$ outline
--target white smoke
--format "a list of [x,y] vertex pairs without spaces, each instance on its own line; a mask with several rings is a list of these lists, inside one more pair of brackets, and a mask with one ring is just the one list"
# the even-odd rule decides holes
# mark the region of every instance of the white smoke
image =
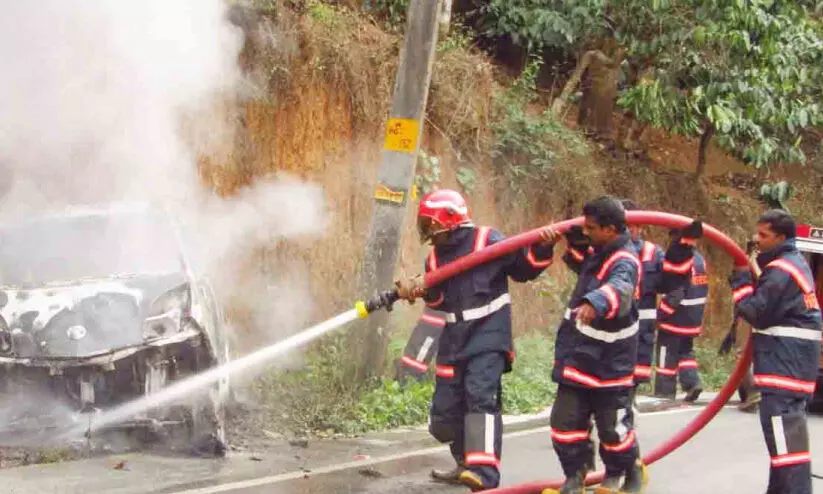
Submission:
[[[215,113],[216,103],[235,96],[242,80],[236,61],[244,35],[226,19],[226,3],[220,0],[157,0],[123,1],[45,0],[34,2],[4,2],[0,21],[0,216],[26,215],[76,204],[126,200],[151,202],[174,210],[185,225],[195,266],[215,280],[237,284],[221,287],[227,297],[245,296],[246,305],[272,318],[269,302],[255,284],[244,285],[236,279],[234,261],[252,248],[287,236],[313,234],[324,226],[325,215],[322,189],[292,180],[272,180],[256,183],[230,200],[222,200],[201,185],[196,162],[199,152],[231,145],[232,129],[219,125],[228,120]],[[282,325],[303,320],[292,311],[278,322]],[[262,282],[288,292],[274,274]],[[305,298],[308,293],[300,289],[294,297]]]

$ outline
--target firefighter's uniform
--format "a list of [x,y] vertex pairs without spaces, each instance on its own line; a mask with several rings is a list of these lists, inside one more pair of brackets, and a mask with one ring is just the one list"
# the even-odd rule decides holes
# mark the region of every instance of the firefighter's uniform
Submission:
[[754,382],[761,393],[760,411],[761,423],[771,460],[768,494],[807,494],[812,492],[810,456],[805,410],[807,401],[814,391],[820,355],[821,315],[814,289],[814,279],[808,266],[801,253],[797,250],[793,239],[789,239],[771,251],[760,254],[756,261],[763,272],[755,285],[749,272],[735,272],[730,279],[737,312],[753,326],[754,368]]
[[[512,327],[508,278],[521,282],[535,279],[552,263],[552,246],[534,245],[457,275],[426,291],[425,300],[428,307],[442,312],[445,322],[439,342],[436,363],[436,382],[430,415],[429,432],[439,441],[450,444],[456,462],[474,474],[483,484],[470,487],[477,490],[498,487],[502,440],[501,399],[501,378],[503,373],[510,371],[513,357]],[[502,240],[504,236],[492,228],[467,225],[451,231],[446,244],[434,246],[426,261],[427,272]]]
[[[632,396],[636,373],[639,324],[638,302],[645,273],[642,268],[643,247],[639,251],[627,232],[609,244],[598,248],[583,244],[567,235],[569,246],[562,259],[579,276],[563,320],[557,334],[553,380],[560,384],[550,419],[552,440],[569,486],[579,482],[594,465],[594,452],[590,435],[594,418],[600,441],[600,456],[606,468],[607,479],[614,481],[626,472],[627,483],[634,483],[638,478],[639,446],[634,427]],[[652,275],[660,278],[648,285],[666,293],[685,284],[685,275],[663,268],[691,261],[693,241],[678,238],[664,255],[660,264],[661,270]],[[590,326],[575,319],[576,308],[587,302],[595,309],[596,315]]]
[[654,350],[657,297],[662,287],[662,273],[664,252],[657,244],[641,239],[633,239],[632,243],[639,254],[642,268],[640,290],[640,299],[638,300],[639,330],[637,353],[637,363],[635,367],[635,383],[637,384],[649,381],[652,373],[652,355]]
[[402,356],[397,364],[398,378],[402,383],[408,375],[418,379],[429,371],[429,366],[437,352],[440,336],[446,324],[445,316],[442,312],[426,307],[419,318],[405,347]]
[[660,303],[657,316],[658,336],[656,348],[656,359],[657,365],[655,376],[654,391],[656,395],[675,399],[678,377],[682,388],[687,394],[687,401],[695,400],[701,389],[697,363],[694,351],[694,340],[701,332],[705,306],[708,294],[708,278],[705,259],[699,252],[695,252],[692,260],[680,265],[667,264],[666,269],[687,275],[689,280],[688,285],[673,291],[664,296]]
[[[630,392],[633,387],[639,328],[636,298],[641,268],[638,253],[627,233],[600,249],[589,248],[584,252],[570,245],[563,259],[570,268],[578,273],[578,280],[558,332],[555,347],[555,362],[552,379],[560,384],[550,419],[552,440],[566,478],[572,478],[592,466],[593,446],[590,438],[591,416],[596,422],[600,439],[600,455],[608,471],[622,473],[633,466],[638,457],[638,444],[634,428]],[[586,301],[593,306],[598,315],[590,326],[575,320],[574,310]]]

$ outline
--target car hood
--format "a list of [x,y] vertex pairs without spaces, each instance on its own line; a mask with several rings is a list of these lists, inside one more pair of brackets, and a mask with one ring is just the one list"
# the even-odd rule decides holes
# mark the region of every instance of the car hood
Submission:
[[11,334],[13,355],[18,357],[41,358],[80,358],[118,349],[139,345],[144,342],[143,324],[147,316],[151,314],[152,304],[162,295],[187,283],[187,279],[183,273],[158,274],[83,281],[70,284],[52,285],[28,288],[0,287],[0,313]]

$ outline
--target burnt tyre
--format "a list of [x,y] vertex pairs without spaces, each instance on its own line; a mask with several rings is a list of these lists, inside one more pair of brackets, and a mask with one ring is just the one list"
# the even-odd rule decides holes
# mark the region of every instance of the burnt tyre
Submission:
[[[225,457],[228,450],[225,423],[225,396],[228,384],[226,380],[222,380],[194,394],[187,399],[187,425],[190,444],[190,450],[193,455],[203,457]],[[195,373],[208,371],[220,365],[222,359],[216,357],[216,353],[206,349],[207,345],[202,345],[196,352],[195,367],[191,370]]]

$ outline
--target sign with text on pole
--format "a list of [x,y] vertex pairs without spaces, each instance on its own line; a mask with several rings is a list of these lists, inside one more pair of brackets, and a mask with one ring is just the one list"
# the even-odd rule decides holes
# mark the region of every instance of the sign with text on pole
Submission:
[[[410,194],[414,179],[417,156],[421,142],[422,130],[437,39],[442,0],[410,0],[407,13],[407,23],[390,114],[386,125],[382,158],[376,182],[372,214],[358,286],[360,292],[365,296],[392,286]],[[369,329],[352,333],[353,344],[349,346],[358,355],[353,355],[359,377],[378,374],[382,369],[387,342],[386,313],[380,311],[364,322]]]

